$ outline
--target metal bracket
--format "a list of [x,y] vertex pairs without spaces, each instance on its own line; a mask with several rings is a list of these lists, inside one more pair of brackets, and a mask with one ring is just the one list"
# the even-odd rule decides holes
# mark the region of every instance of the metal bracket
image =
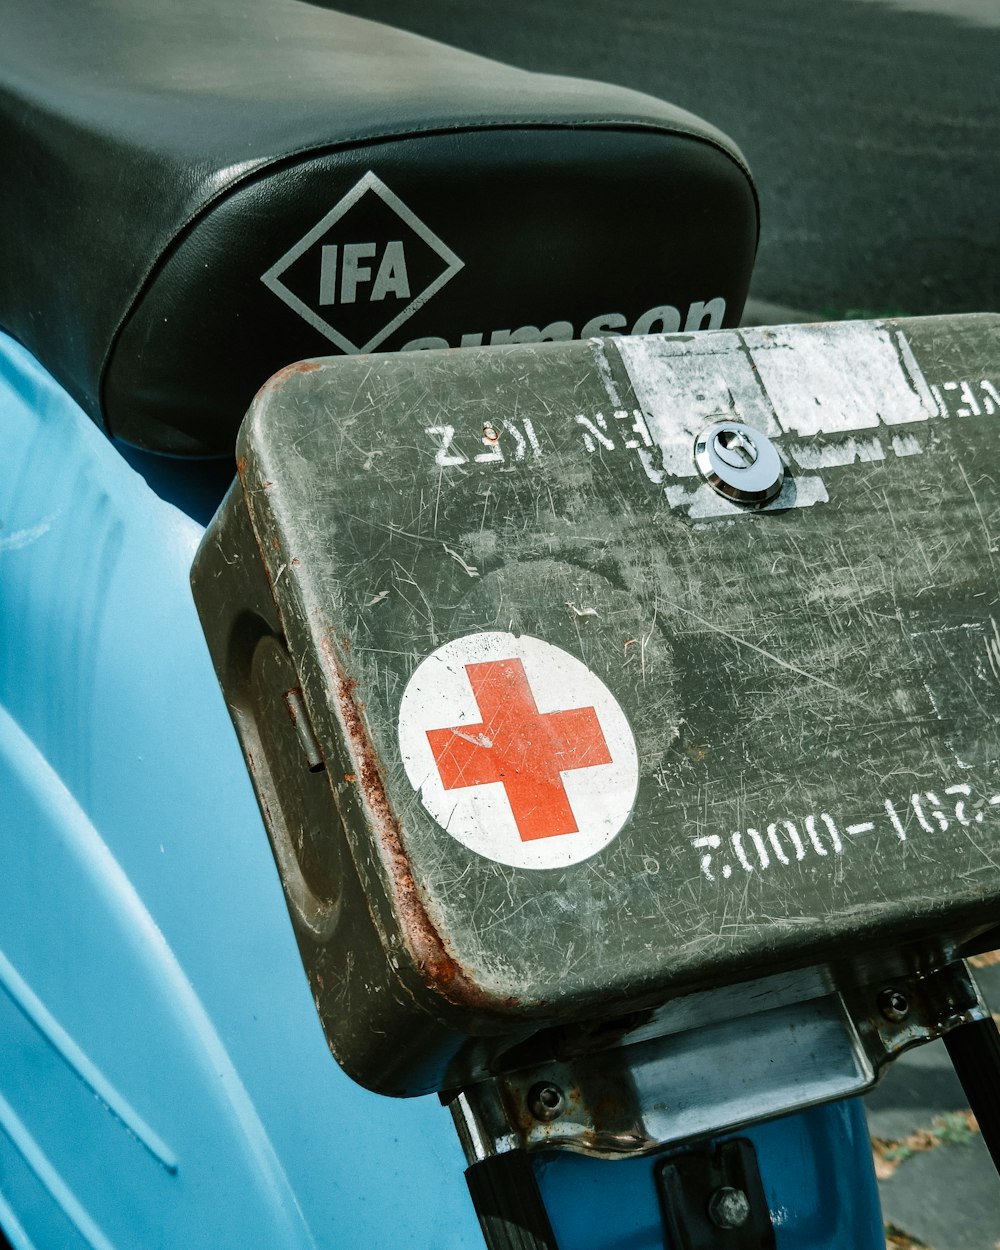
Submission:
[[721,1245],[730,1250],[775,1250],[775,1233],[752,1143],[745,1139],[733,1139],[714,1146],[669,1157],[657,1167],[656,1174],[669,1250],[717,1250]]
[[880,1067],[905,1050],[941,1036],[961,1025],[989,1018],[990,1014],[965,961],[957,960],[926,971],[873,980],[866,984],[846,986],[842,992],[866,1048]]
[[709,1137],[796,1110],[865,1092],[894,1055],[969,1021],[990,1015],[965,964],[959,960],[929,972],[837,989],[828,970],[808,970],[678,999],[651,1014],[618,1044],[595,1051],[583,1031],[561,1033],[548,1059],[464,1088],[449,1104],[470,1163],[514,1150],[564,1149],[603,1158],[644,1155],[667,1145]]

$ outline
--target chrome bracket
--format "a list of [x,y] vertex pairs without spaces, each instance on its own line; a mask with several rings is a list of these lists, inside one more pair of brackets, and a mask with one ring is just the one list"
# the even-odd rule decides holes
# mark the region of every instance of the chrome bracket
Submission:
[[881,1070],[900,1052],[989,1013],[963,960],[926,972],[867,983],[838,984],[829,969],[812,969],[686,996],[652,1011],[614,1046],[593,1050],[594,1032],[562,1030],[548,1058],[464,1088],[449,1103],[469,1162],[515,1150],[565,1149],[606,1159],[644,1155],[668,1145],[712,1136],[807,1107],[861,1094],[875,1084]]

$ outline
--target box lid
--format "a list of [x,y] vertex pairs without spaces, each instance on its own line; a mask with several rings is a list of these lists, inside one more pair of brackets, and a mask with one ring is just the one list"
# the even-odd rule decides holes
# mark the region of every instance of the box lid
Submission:
[[[473,1031],[488,1021],[560,1021],[657,1001],[686,987],[728,983],[783,966],[828,961],[918,939],[953,946],[997,921],[1000,836],[1000,606],[997,602],[995,424],[1000,418],[1000,318],[985,316],[784,328],[307,362],[281,372],[260,393],[240,435],[240,482],[281,620],[388,962],[416,999],[467,1010]],[[722,497],[698,474],[694,439],[712,423],[736,420],[767,436],[786,468],[780,496],[752,510]]]

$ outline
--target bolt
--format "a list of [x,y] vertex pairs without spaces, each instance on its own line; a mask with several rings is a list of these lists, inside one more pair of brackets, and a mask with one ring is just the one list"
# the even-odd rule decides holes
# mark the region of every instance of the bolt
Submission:
[[724,1186],[714,1191],[708,1199],[708,1215],[713,1224],[722,1229],[736,1229],[742,1227],[750,1217],[750,1203],[747,1195],[743,1190],[728,1186]]
[[894,1023],[902,1022],[909,1015],[910,1007],[907,997],[901,990],[889,987],[880,992],[877,999],[877,1005],[880,1012],[885,1019]]
[[752,440],[742,431],[732,428],[723,428],[715,436],[716,452],[724,462],[734,468],[746,468],[755,463],[758,457],[758,450]]
[[533,1086],[528,1092],[528,1106],[535,1119],[547,1123],[555,1120],[561,1115],[565,1107],[565,1098],[561,1089],[553,1084],[541,1082]]

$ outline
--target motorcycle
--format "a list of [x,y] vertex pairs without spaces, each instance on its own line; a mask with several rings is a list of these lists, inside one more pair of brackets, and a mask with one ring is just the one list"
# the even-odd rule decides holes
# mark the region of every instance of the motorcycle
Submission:
[[[406,926],[386,963],[369,931],[376,896],[340,894],[346,847],[294,831],[332,828],[330,793],[345,812],[358,774],[339,774],[297,648],[285,646],[281,595],[299,576],[291,554],[270,567],[271,589],[226,580],[262,565],[235,492],[204,539],[232,472],[197,458],[230,452],[253,390],[281,369],[257,401],[277,410],[277,430],[336,427],[357,474],[379,484],[360,505],[400,532],[389,483],[434,508],[398,471],[391,447],[414,457],[419,435],[433,473],[542,461],[548,427],[497,368],[502,413],[473,387],[475,438],[460,423],[464,360],[541,361],[549,405],[582,386],[576,337],[687,333],[734,325],[746,294],[756,237],[756,200],[742,159],[725,138],[693,117],[630,92],[520,73],[388,29],[293,3],[171,8],[93,2],[82,32],[79,10],[17,6],[3,55],[3,138],[17,176],[4,186],[2,413],[5,447],[0,564],[3,588],[0,741],[7,902],[0,923],[4,1071],[0,1088],[0,1225],[12,1246],[281,1245],[587,1246],[884,1244],[860,1094],[897,1050],[945,1031],[989,1025],[988,1013],[958,955],[984,940],[983,906],[930,955],[899,954],[836,983],[795,958],[677,993],[651,986],[599,1008],[596,984],[557,1017],[530,1012],[502,1031],[420,998],[445,972],[398,973]],[[634,473],[663,474],[639,406],[569,414],[588,457],[624,448]],[[721,866],[719,835],[699,834],[692,876],[706,887],[750,853],[784,867],[798,852],[780,829],[771,843],[744,838]],[[353,359],[337,376],[361,409],[337,426],[324,405],[329,366],[287,363],[331,352]],[[920,807],[927,840],[987,813],[959,783],[948,808]],[[560,631],[600,620],[591,583],[568,583]],[[485,573],[456,539],[437,546],[458,578],[486,585]],[[187,583],[198,545],[202,608],[227,697],[222,697]],[[638,630],[622,657],[652,679],[666,660]],[[380,443],[350,444],[364,410],[394,413]],[[264,803],[267,831],[229,718],[232,709]],[[798,1038],[802,1044],[776,1081],[771,1048]],[[805,837],[835,860],[834,832],[815,821]],[[365,866],[361,817],[349,849],[363,885]],[[392,598],[375,584],[361,602],[372,613]],[[597,356],[583,379],[611,396]],[[664,1039],[676,1078],[663,1105]],[[270,491],[239,464],[252,498]],[[409,572],[414,605],[431,590]],[[384,377],[409,401],[393,410]]]

